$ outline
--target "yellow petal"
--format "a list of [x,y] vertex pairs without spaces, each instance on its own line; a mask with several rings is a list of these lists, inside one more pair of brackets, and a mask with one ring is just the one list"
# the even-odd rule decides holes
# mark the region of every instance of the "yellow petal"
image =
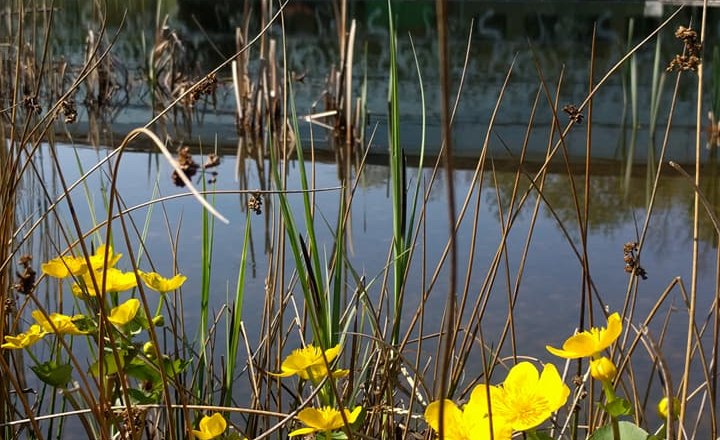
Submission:
[[[347,414],[348,424],[352,424],[356,421],[362,410],[362,406],[357,406],[348,414]],[[347,413],[347,409],[345,409],[346,413]]]
[[563,345],[563,349],[561,350],[548,346],[546,346],[549,352],[559,357],[570,359],[585,357],[590,357],[595,353],[598,346],[598,340],[592,335],[586,332],[582,332],[567,339]]
[[140,300],[133,298],[116,307],[111,310],[107,318],[112,323],[118,326],[122,326],[128,323],[134,319],[140,306]]
[[339,369],[332,371],[332,377],[336,379],[348,376],[349,374],[349,370],[347,369]]
[[610,316],[608,318],[607,324],[607,328],[600,331],[599,347],[598,351],[601,351],[607,348],[613,343],[615,342],[622,332],[622,321],[620,317],[619,313],[615,312]]
[[544,395],[547,400],[550,412],[555,412],[564,405],[567,401],[570,391],[569,387],[563,382],[561,377],[555,366],[552,364],[545,364],[538,383],[538,390],[540,395]]
[[90,260],[93,270],[98,271],[104,268],[113,268],[117,263],[122,256],[122,254],[114,254],[112,246],[107,246],[108,256],[107,265],[105,261],[106,245],[99,246],[94,254],[90,256]]
[[68,256],[69,257],[59,257],[42,264],[41,267],[42,272],[53,277],[62,279],[71,276],[80,276],[87,272],[87,266],[84,259],[85,258]]
[[46,333],[42,329],[39,325],[35,324],[30,326],[27,332],[19,334],[15,336],[7,335],[4,337],[6,342],[0,345],[0,348],[11,349],[21,349],[32,345],[44,337]]
[[331,418],[333,414],[326,414],[330,409],[329,407],[327,412],[325,409],[305,408],[298,413],[297,418],[309,427],[314,428],[317,430],[327,430],[329,424],[327,419],[329,415]]
[[192,430],[193,435],[200,440],[211,440],[221,435],[227,429],[227,423],[224,417],[219,413],[215,413],[211,416],[204,416],[199,423],[199,430]]
[[424,417],[429,426],[436,432],[439,432],[440,418],[440,406],[443,405],[443,417],[444,421],[443,428],[443,438],[446,440],[459,440],[467,438],[464,432],[463,419],[463,412],[457,407],[455,403],[448,399],[442,401],[437,401],[431,402],[425,410]]
[[48,321],[40,310],[34,310],[31,314],[36,321],[42,328],[45,332],[61,334],[78,335],[87,334],[87,332],[80,330],[73,321],[74,318],[69,316],[57,313],[53,313],[49,315],[49,319]]
[[[330,431],[343,428],[345,425],[342,414],[337,409],[330,407],[324,407],[319,409],[313,408],[306,408],[298,413],[297,418],[314,431]],[[360,414],[362,407],[356,406],[351,413],[347,408],[343,409],[344,416],[347,420],[348,424],[352,424]],[[300,430],[296,430],[290,434],[298,435]]]
[[529,362],[521,362],[512,367],[503,383],[503,389],[507,392],[521,392],[533,389],[536,387],[539,379],[539,373],[533,364]]
[[106,291],[111,292],[119,292],[131,289],[137,286],[137,278],[133,272],[121,272],[120,270],[113,268],[107,269]]
[[[340,351],[340,346],[339,344],[326,350],[325,351],[325,355],[328,364],[332,362],[338,355]],[[322,357],[320,360],[322,361]]]
[[166,278],[155,272],[146,272],[138,271],[139,275],[148,288],[159,292],[164,293],[178,289],[187,279],[186,275],[177,274],[170,279]]
[[287,435],[290,437],[301,435],[306,435],[314,433],[318,431],[317,429],[308,427],[305,427],[294,430]]

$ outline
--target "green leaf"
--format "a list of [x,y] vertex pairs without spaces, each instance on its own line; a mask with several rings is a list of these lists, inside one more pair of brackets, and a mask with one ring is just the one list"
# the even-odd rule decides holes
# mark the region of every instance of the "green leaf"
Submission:
[[165,370],[165,374],[169,377],[175,377],[176,374],[184,372],[190,364],[190,361],[185,361],[181,359],[176,359],[171,361],[170,359],[163,359],[163,366]]
[[136,358],[131,361],[125,368],[125,373],[134,378],[144,381],[148,381],[154,383],[159,382],[161,378],[160,374],[157,369],[144,361],[144,360]]
[[128,393],[132,402],[135,404],[139,404],[143,405],[159,403],[160,399],[160,394],[154,391],[149,393],[136,389],[129,389]]
[[631,404],[628,400],[621,398],[617,398],[605,404],[605,408],[609,415],[613,417],[617,417],[625,415],[629,415],[633,414],[633,409]]
[[49,361],[42,364],[31,366],[32,369],[40,380],[45,383],[54,387],[63,387],[71,380],[72,366],[69,364],[58,364],[52,361]]
[[[117,364],[113,352],[108,352],[103,357],[104,365],[103,374],[107,376],[117,373],[119,369]],[[95,376],[99,376],[99,361],[95,361],[90,368],[90,372]],[[124,353],[118,351],[118,357],[120,361],[122,367],[125,361],[124,357]]]
[[589,440],[648,440],[650,436],[647,432],[638,426],[628,421],[618,421],[620,435],[620,439],[615,439],[613,434],[612,425],[610,424],[606,425],[595,431]]

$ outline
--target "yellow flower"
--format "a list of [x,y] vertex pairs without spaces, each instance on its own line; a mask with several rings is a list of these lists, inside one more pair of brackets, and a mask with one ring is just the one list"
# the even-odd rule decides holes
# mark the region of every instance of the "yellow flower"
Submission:
[[[128,290],[137,286],[137,279],[134,272],[124,272],[112,267],[105,270],[105,292],[118,292]],[[72,292],[77,296],[83,296],[87,293],[90,296],[97,296],[91,276],[88,272],[83,277],[85,291],[80,285],[76,284],[72,285]],[[103,271],[95,271],[94,276],[99,288],[102,289]]]
[[510,370],[502,386],[479,385],[472,391],[471,400],[476,399],[483,405],[487,405],[487,397],[489,393],[493,418],[501,419],[511,426],[514,430],[523,431],[533,428],[541,424],[566,403],[570,390],[563,382],[556,368],[551,364],[545,364],[541,374],[531,362],[520,362]]
[[[98,271],[106,267],[110,268],[114,267],[122,256],[122,254],[114,254],[112,246],[100,245],[94,254],[90,256],[90,262],[93,270]],[[108,255],[107,264],[105,264],[105,255],[106,249],[107,247]]]
[[[461,411],[451,400],[435,401],[430,403],[426,409],[424,416],[426,421],[433,430],[439,433],[440,409],[441,403],[444,407],[443,414],[444,423],[443,428],[443,440],[474,440],[479,439],[510,440],[512,432],[511,426],[495,415],[493,406],[492,427],[492,438],[491,434],[491,419],[488,414],[489,410],[486,398],[473,391],[469,401]],[[483,385],[482,392],[486,391]]]
[[137,272],[148,288],[159,292],[164,293],[178,289],[186,281],[187,277],[181,274],[177,274],[171,278],[166,278],[155,272],[145,272],[139,271]]
[[87,265],[84,257],[79,257],[67,256],[65,257],[57,257],[41,265],[42,272],[53,277],[62,279],[71,276],[79,276],[85,274],[87,271]]
[[[657,411],[659,416],[664,420],[668,418],[669,401],[668,397],[663,397],[660,401],[657,406]],[[679,399],[673,397],[673,412],[674,418],[679,417],[681,403]]]
[[213,439],[225,432],[227,425],[225,418],[219,413],[215,413],[211,416],[204,416],[199,423],[199,430],[192,430],[192,435],[199,440],[208,440]]
[[49,315],[49,321],[39,309],[32,312],[32,316],[45,332],[50,333],[77,335],[87,334],[87,332],[79,329],[75,323],[73,317],[57,313],[53,313]]
[[596,379],[605,382],[612,381],[615,377],[617,373],[617,369],[613,361],[608,358],[603,356],[603,357],[590,361],[590,368],[591,376]]
[[122,326],[133,320],[137,313],[140,306],[140,300],[133,298],[119,305],[111,310],[107,318],[112,323],[118,326]]
[[607,328],[592,328],[588,331],[584,331],[572,336],[565,341],[561,350],[548,345],[546,348],[549,352],[557,356],[568,359],[572,359],[584,357],[593,357],[608,347],[618,338],[622,331],[622,322],[618,313],[614,313],[608,319]]
[[[283,377],[288,377],[297,374],[300,378],[317,382],[329,374],[323,357],[323,353],[321,349],[312,345],[308,345],[307,347],[295,350],[282,362],[280,373],[270,373],[276,376]],[[329,365],[339,354],[340,348],[339,344],[324,351],[325,357]],[[348,374],[348,370],[334,370],[331,375],[336,378],[344,376]]]
[[[290,437],[294,436],[311,434],[320,431],[326,432],[339,429],[345,426],[342,414],[337,410],[331,407],[324,407],[320,409],[310,408],[306,408],[299,412],[297,417],[307,427],[297,429],[288,434]],[[362,409],[360,406],[356,406],[352,412],[345,408],[343,411],[348,424],[353,424],[358,417]]]
[[32,324],[27,332],[19,334],[15,336],[7,335],[4,337],[6,342],[1,345],[0,348],[9,349],[22,349],[34,344],[45,336],[46,334],[38,324]]

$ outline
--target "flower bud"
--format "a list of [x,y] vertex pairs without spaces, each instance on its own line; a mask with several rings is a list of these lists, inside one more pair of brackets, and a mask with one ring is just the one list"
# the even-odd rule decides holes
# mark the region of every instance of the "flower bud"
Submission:
[[[660,401],[657,406],[657,411],[659,415],[662,419],[667,419],[668,415],[669,400],[668,397],[663,397]],[[679,399],[673,397],[673,412],[674,418],[680,417],[679,416],[681,403],[680,403]]]
[[143,345],[143,352],[148,358],[153,359],[156,357],[157,353],[156,347],[154,345],[150,340]]
[[152,321],[153,325],[157,327],[161,327],[164,326],[165,322],[164,317],[163,315],[158,315],[154,317],[153,317]]
[[613,380],[617,374],[617,370],[615,364],[609,358],[605,357],[600,358],[591,361],[590,366],[590,370],[592,377],[598,380],[605,382]]

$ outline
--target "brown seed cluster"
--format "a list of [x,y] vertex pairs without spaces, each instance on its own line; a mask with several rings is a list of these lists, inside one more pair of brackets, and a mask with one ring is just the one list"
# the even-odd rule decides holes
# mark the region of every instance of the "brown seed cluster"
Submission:
[[701,56],[702,46],[699,42],[697,32],[691,29],[683,26],[679,26],[675,33],[675,37],[681,40],[684,45],[683,53],[675,55],[665,70],[669,72],[674,71],[696,71],[701,61]]
[[644,280],[648,279],[646,270],[639,265],[638,252],[638,242],[626,242],[623,247],[625,267],[625,271],[628,273],[633,273],[634,270],[635,275],[640,277]]
[[23,99],[23,105],[27,113],[33,113],[41,114],[43,109],[40,104],[37,96],[31,96],[26,94]]
[[192,105],[198,101],[203,95],[208,96],[214,96],[217,89],[217,79],[215,74],[211,73],[201,80],[198,86],[190,92],[190,104]]
[[249,196],[247,203],[247,207],[258,215],[262,214],[262,209],[263,203],[262,198],[260,193],[256,193]]
[[67,124],[71,124],[76,122],[77,118],[77,111],[75,101],[71,99],[61,101],[61,107],[64,117],[64,122]]
[[577,124],[582,124],[584,116],[576,106],[572,104],[567,104],[562,109],[569,117],[569,119]]
[[36,273],[31,266],[32,259],[32,255],[22,255],[19,260],[19,264],[24,268],[23,272],[15,272],[18,279],[14,287],[17,292],[24,294],[30,294],[34,289],[36,278]]

